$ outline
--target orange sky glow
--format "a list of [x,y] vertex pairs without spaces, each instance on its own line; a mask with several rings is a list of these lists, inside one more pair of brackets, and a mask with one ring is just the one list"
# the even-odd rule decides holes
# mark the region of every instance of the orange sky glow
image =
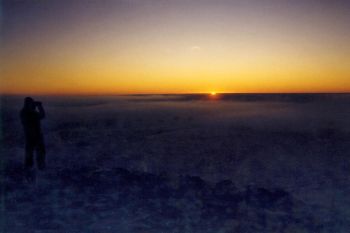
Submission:
[[326,1],[292,4],[282,1],[275,5],[276,0],[262,1],[228,1],[220,0],[215,4],[207,0],[199,1],[181,0],[172,2],[168,1],[147,0],[143,2],[120,0],[116,1],[72,1],[42,1],[16,2],[7,1],[3,2],[2,27],[4,35],[1,42],[1,67],[0,92],[4,94],[117,94],[154,93],[275,93],[350,92],[350,7],[339,2],[334,5]]

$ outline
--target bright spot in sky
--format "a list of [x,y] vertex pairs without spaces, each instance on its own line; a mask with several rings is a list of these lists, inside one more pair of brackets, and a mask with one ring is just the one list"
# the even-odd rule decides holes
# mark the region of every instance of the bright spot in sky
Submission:
[[196,52],[197,52],[201,51],[201,47],[197,46],[192,46],[191,49],[191,51]]
[[213,96],[217,95],[216,94],[216,92],[211,92],[210,94]]

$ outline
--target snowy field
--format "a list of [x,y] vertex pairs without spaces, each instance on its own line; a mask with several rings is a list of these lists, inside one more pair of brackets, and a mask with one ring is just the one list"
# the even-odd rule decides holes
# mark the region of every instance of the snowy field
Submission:
[[350,232],[350,95],[225,95],[213,97],[205,95],[139,95],[133,96],[33,97],[43,102],[47,117],[42,123],[47,153],[47,170],[38,173],[35,184],[26,183],[23,175],[24,139],[19,117],[24,97],[6,96],[1,97],[2,136],[0,146],[2,183],[0,232],[37,233],[106,233],[245,233],[282,232],[289,233]]

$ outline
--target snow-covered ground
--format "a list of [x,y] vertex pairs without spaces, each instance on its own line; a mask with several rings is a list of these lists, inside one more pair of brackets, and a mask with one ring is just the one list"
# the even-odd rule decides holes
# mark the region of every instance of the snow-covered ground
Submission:
[[23,177],[24,138],[19,119],[19,111],[22,106],[23,97],[1,97],[2,129],[1,153],[2,175],[2,202],[0,227],[6,232],[89,232],[93,233],[114,232],[149,233],[230,232],[350,232],[350,95],[220,95],[215,98],[203,95],[165,95],[157,96],[139,95],[135,96],[101,97],[92,96],[78,97],[38,97],[43,103],[48,117],[42,122],[47,152],[47,169],[43,172],[37,172],[36,184],[28,184]]

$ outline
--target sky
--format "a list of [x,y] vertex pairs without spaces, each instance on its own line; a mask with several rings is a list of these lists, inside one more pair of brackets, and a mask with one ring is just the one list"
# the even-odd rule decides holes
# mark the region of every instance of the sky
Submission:
[[191,93],[222,92],[243,93],[350,92],[350,1],[345,0],[166,0],[4,0],[1,3],[1,29],[0,45],[1,49],[0,92],[6,94],[124,94],[147,93]]

